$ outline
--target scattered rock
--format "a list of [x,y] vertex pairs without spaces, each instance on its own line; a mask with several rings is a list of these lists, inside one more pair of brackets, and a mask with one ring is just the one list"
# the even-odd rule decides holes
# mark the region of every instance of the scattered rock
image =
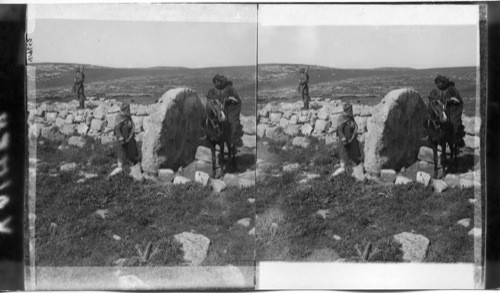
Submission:
[[326,219],[328,216],[330,212],[329,210],[328,210],[323,209],[319,210],[314,214],[320,216],[321,218]]
[[212,188],[214,192],[218,193],[226,189],[226,185],[223,180],[217,179],[214,179],[210,180],[210,185]]
[[396,177],[395,184],[398,185],[403,185],[408,184],[414,181],[410,180],[412,179],[399,175]]
[[358,181],[362,182],[363,181],[367,178],[365,176],[363,164],[359,164],[354,167],[353,168],[352,176]]
[[195,156],[195,159],[206,162],[211,163],[212,161],[210,148],[203,146],[198,146]]
[[62,172],[75,170],[77,168],[77,164],[75,163],[66,163],[68,164],[64,164],[60,166],[60,171]]
[[444,191],[448,188],[448,186],[445,181],[441,180],[433,179],[432,181],[432,185],[434,189],[435,192],[440,193]]
[[300,166],[300,164],[298,163],[291,163],[293,164],[288,164],[283,166],[283,172],[293,172],[299,170]]
[[[419,150],[418,156],[418,160],[423,161],[434,164],[434,158],[433,151],[430,147],[424,146],[422,146]],[[438,164],[440,164],[441,151],[438,150],[437,154],[438,158]]]
[[476,204],[477,200],[475,199],[469,199],[469,203],[474,204]]
[[480,237],[481,237],[482,233],[482,230],[479,228],[474,228],[470,230],[468,234],[469,236]]
[[210,243],[210,239],[201,234],[197,234],[189,232],[185,232],[178,234],[174,235],[174,240],[181,244],[184,254],[183,258],[186,263],[191,266],[198,266],[203,262],[207,255]]
[[409,262],[422,262],[426,255],[430,241],[425,237],[423,235],[415,234],[407,232],[404,232],[393,236],[395,240],[402,245],[403,256],[403,260]]
[[248,198],[248,200],[247,201],[251,204],[255,203],[255,198]]
[[429,184],[431,180],[431,175],[425,172],[422,171],[418,171],[416,175],[416,181],[420,183],[424,184],[424,186],[430,185]]
[[292,143],[293,146],[296,146],[304,148],[308,148],[311,142],[309,141],[311,140],[305,137],[300,137],[296,136],[298,137],[293,138]]
[[299,182],[299,184],[304,184],[308,182],[313,179],[318,178],[321,176],[318,174],[308,173],[304,172],[300,174],[302,175],[301,176],[306,178],[301,179]]
[[444,182],[450,187],[460,187],[460,179],[458,175],[452,174],[447,174],[444,179]]
[[250,218],[245,218],[238,220],[237,223],[238,224],[244,227],[249,227],[251,220]]
[[395,170],[389,169],[382,169],[380,173],[380,179],[385,182],[390,183],[394,183],[396,179],[397,175]]
[[113,235],[112,238],[118,241],[122,239],[121,237],[117,235]]
[[78,136],[73,136],[68,139],[68,145],[76,146],[77,147],[81,148],[85,146],[86,145],[86,141],[85,138]]
[[169,169],[159,169],[158,172],[158,179],[165,182],[171,182],[174,180],[175,176],[175,174],[173,170]]
[[178,175],[174,177],[173,183],[174,185],[181,184],[186,184],[192,181],[188,178]]
[[224,183],[228,186],[231,187],[238,187],[239,185],[239,178],[237,175],[233,174],[225,174],[223,178]]
[[462,226],[466,228],[468,228],[469,227],[471,223],[471,219],[469,218],[465,218],[460,220],[457,222],[457,224]]
[[251,229],[248,233],[248,235],[255,236],[255,227]]
[[108,213],[108,209],[99,209],[94,213],[96,214],[102,218],[105,219],[107,217]]
[[333,238],[338,241],[340,241],[342,238],[340,236],[336,235],[334,235]]
[[195,176],[195,182],[197,182],[205,186],[207,185],[210,179],[210,175],[205,172],[200,171],[196,171]]
[[141,164],[139,163],[138,163],[134,165],[130,168],[130,176],[136,181],[140,181],[144,179],[141,168]]

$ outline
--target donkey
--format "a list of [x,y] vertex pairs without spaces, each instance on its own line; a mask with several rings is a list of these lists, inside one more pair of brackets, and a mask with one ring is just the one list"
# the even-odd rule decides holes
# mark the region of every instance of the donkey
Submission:
[[[432,146],[434,163],[434,178],[437,178],[438,174],[438,145],[441,145],[441,164],[443,168],[442,177],[445,177],[450,167],[455,165],[458,152],[458,147],[454,138],[453,129],[445,110],[446,108],[446,103],[444,104],[438,100],[430,100],[427,106],[428,112],[428,118],[424,126],[427,132],[429,140]],[[447,161],[447,153],[446,155],[447,146],[449,146],[450,152],[450,161]]]
[[221,166],[221,172],[224,174],[228,167],[222,168],[222,163],[225,161],[224,156],[224,149],[226,144],[228,151],[228,157],[234,164],[235,156],[231,143],[230,126],[226,116],[223,110],[223,105],[218,101],[214,99],[208,99],[206,105],[206,119],[203,126],[204,131],[206,135],[206,140],[209,142],[212,156],[212,177],[215,178],[216,174],[216,155],[215,148],[218,144],[220,150],[219,157],[219,166]]

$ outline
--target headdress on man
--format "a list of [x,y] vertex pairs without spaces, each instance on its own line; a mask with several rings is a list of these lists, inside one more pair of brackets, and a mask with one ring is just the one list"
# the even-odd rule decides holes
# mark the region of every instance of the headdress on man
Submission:
[[436,83],[440,82],[447,83],[450,81],[447,77],[440,75],[439,75],[435,78],[434,82]]
[[304,73],[305,72],[305,68],[303,67],[301,67],[300,70],[301,73]]
[[123,102],[121,105],[120,109],[123,111],[128,110],[126,109],[130,109],[130,103],[126,102]]
[[345,103],[343,106],[343,107],[344,112],[348,112],[347,111],[352,109],[352,104],[348,103]]
[[214,84],[217,80],[218,81],[222,83],[225,83],[223,82],[227,81],[227,79],[224,75],[216,74],[213,78],[212,80]]

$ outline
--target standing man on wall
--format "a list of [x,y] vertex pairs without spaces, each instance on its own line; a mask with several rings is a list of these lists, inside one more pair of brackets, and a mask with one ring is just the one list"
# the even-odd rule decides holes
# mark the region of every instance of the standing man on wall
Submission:
[[308,81],[309,81],[308,68],[301,67],[300,71],[300,75],[299,82],[298,91],[301,95],[304,105],[303,109],[309,109],[309,101],[311,100],[309,96],[309,92]]
[[84,109],[84,102],[86,98],[84,92],[84,84],[85,76],[83,72],[83,66],[76,66],[75,69],[76,74],[75,74],[73,90],[80,104],[79,107],[80,109]]

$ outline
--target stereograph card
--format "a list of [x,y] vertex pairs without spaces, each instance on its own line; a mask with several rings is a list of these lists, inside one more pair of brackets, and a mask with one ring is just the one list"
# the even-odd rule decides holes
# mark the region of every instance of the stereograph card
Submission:
[[[485,285],[485,258],[487,47],[487,5],[475,3],[459,4],[359,4],[337,3],[298,4],[288,3],[71,3],[29,4],[17,12],[26,16],[25,39],[17,49],[26,59],[2,70],[2,83],[9,84],[5,74],[23,79],[25,102],[14,110],[26,109],[25,130],[15,133],[0,120],[0,180],[5,171],[19,172],[3,161],[3,148],[21,132],[27,135],[15,142],[25,146],[25,181],[24,217],[16,224],[24,233],[24,290],[247,290],[482,289]],[[6,186],[0,198],[0,233],[11,234],[6,206],[13,202]],[[16,124],[8,112],[6,123]]]

